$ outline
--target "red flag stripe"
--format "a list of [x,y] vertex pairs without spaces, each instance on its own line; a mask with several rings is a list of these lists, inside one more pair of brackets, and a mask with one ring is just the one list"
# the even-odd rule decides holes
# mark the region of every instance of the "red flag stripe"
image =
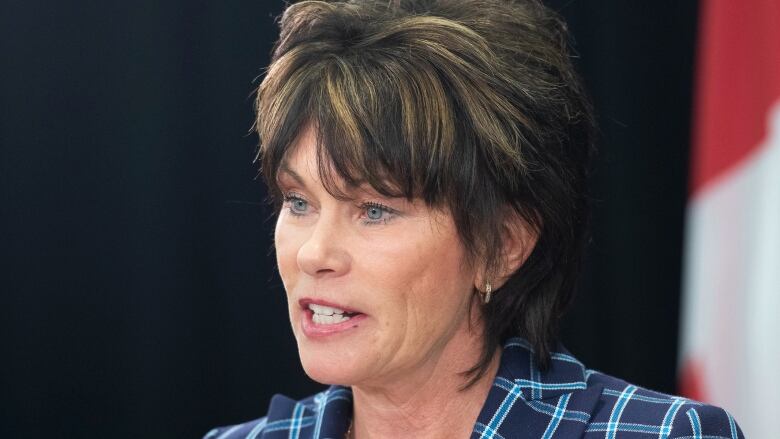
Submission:
[[759,146],[766,133],[767,115],[772,102],[780,95],[780,3],[775,0],[756,0],[749,2],[726,0],[702,1],[694,124],[691,189],[693,196],[730,168],[737,165]]
[[705,392],[705,386],[702,384],[703,370],[699,362],[693,359],[686,359],[679,373],[679,381],[678,392],[685,397],[699,401],[706,401],[710,399],[709,396]]

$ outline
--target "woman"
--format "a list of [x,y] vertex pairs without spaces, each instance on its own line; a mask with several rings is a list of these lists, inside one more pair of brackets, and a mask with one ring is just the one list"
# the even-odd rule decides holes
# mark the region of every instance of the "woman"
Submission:
[[536,1],[378,1],[342,2],[307,1],[291,5],[282,16],[280,37],[257,98],[261,169],[280,210],[274,236],[279,270],[287,294],[290,318],[304,369],[311,378],[332,387],[300,402],[276,395],[266,417],[240,425],[215,429],[206,438],[304,438],[615,437],[742,437],[733,419],[721,409],[648,391],[586,368],[555,342],[558,319],[570,301],[580,268],[587,218],[586,176],[592,141],[592,112],[567,56],[565,24]]

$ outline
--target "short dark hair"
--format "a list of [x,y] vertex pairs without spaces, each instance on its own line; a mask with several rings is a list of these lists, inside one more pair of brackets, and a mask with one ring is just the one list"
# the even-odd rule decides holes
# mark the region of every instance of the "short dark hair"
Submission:
[[570,61],[565,22],[538,1],[440,0],[402,1],[368,0],[340,2],[306,1],[290,5],[281,17],[279,38],[273,50],[271,63],[258,91],[256,128],[260,137],[261,170],[274,200],[282,200],[276,182],[278,169],[303,128],[311,123],[316,131],[320,177],[330,193],[340,197],[336,176],[351,186],[365,181],[382,195],[421,198],[429,205],[450,210],[462,241],[474,261],[478,260],[496,273],[502,265],[502,234],[508,214],[525,222],[538,236],[531,255],[482,309],[485,326],[484,350],[478,363],[468,372],[476,379],[484,374],[497,348],[510,336],[523,336],[532,344],[539,366],[546,369],[558,329],[558,321],[574,295],[587,234],[588,200],[586,185],[594,128],[591,106]]

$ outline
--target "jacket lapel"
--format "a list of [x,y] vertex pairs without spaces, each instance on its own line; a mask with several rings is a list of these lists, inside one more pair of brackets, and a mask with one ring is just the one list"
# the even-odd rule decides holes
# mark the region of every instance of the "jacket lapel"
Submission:
[[560,346],[552,355],[551,366],[541,373],[534,359],[533,351],[527,341],[515,337],[505,344],[498,373],[472,433],[472,438],[528,438],[581,437],[599,400],[602,390],[600,386],[587,387],[585,367]]
[[276,395],[272,398],[262,436],[263,439],[285,439],[289,438],[306,439],[323,439],[330,438],[337,439],[344,438],[352,412],[352,397],[350,389],[339,386],[331,386],[326,390],[302,401],[296,401],[281,395]]

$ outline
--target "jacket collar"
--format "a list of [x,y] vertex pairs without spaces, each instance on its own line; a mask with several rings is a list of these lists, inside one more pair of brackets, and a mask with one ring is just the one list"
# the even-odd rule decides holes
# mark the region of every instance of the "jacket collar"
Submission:
[[539,400],[553,398],[578,390],[582,390],[587,387],[585,366],[570,354],[566,349],[559,345],[557,349],[551,353],[550,367],[545,372],[541,372],[535,358],[534,351],[529,342],[521,338],[512,338],[505,343],[499,368],[493,387],[509,385],[517,386],[521,393],[520,397],[527,401]]
[[472,438],[537,438],[564,437],[581,437],[599,400],[602,390],[600,386],[587,387],[588,372],[582,364],[560,345],[552,352],[549,369],[542,372],[534,358],[534,351],[526,340],[514,337],[505,343],[498,372],[484,405],[479,415],[472,434]]

